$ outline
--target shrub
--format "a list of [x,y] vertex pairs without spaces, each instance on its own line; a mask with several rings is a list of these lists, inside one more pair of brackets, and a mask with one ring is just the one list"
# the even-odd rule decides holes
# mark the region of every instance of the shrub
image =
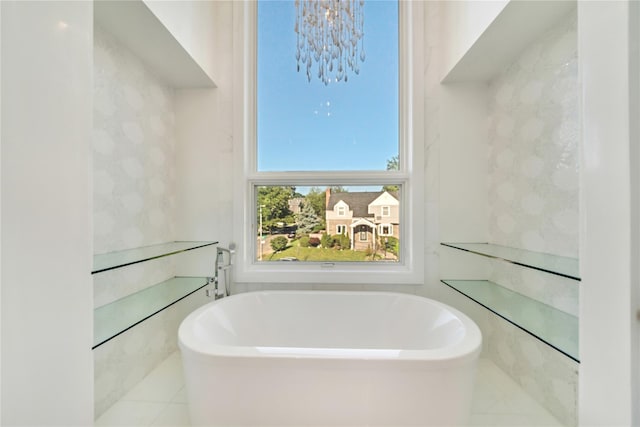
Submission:
[[288,239],[286,237],[282,236],[278,236],[273,238],[270,242],[271,247],[275,253],[283,250],[287,247],[288,243]]
[[351,247],[351,241],[349,236],[348,233],[344,235],[342,235],[341,243],[341,247],[344,249],[350,249]]
[[321,240],[321,244],[323,248],[329,248],[333,246],[333,240],[330,235],[325,232],[325,233],[322,234]]
[[398,256],[399,250],[399,241],[397,238],[393,237],[385,237],[386,241],[384,240],[383,239],[383,244],[386,251],[390,252],[397,256]]
[[305,248],[310,246],[310,238],[307,236],[301,236],[299,240],[300,247],[304,247]]
[[313,247],[316,247],[320,245],[321,241],[319,238],[315,237],[312,237],[308,239],[308,244]]
[[332,239],[333,243],[332,247],[339,247],[339,249],[350,249],[350,239],[348,234],[339,234],[332,236]]

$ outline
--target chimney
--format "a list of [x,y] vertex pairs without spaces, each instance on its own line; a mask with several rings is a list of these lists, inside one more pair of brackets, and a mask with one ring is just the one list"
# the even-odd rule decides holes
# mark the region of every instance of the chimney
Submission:
[[329,207],[329,203],[331,192],[331,191],[330,187],[327,187],[325,191],[325,209],[328,209]]

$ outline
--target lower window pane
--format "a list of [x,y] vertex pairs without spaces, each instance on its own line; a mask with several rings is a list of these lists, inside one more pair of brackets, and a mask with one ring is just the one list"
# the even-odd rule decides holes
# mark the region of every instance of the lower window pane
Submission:
[[401,233],[401,188],[397,185],[381,185],[377,186],[337,186],[315,187],[277,186],[256,186],[256,249],[255,259],[260,262],[300,261],[305,262],[377,262],[394,263],[400,260],[399,246]]

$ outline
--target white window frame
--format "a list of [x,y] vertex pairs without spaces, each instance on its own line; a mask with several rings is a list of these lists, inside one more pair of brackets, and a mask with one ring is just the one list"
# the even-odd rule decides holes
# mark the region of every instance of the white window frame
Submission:
[[[367,231],[360,231],[359,234],[359,241],[362,242],[367,242],[368,240],[368,235]],[[364,234],[364,239],[362,238],[363,236]]]
[[[378,227],[378,232],[380,236],[393,236],[393,224],[388,224],[384,223],[386,224],[380,224]],[[383,233],[383,229],[384,227],[388,227],[390,231],[389,233]]]
[[[387,217],[391,216],[391,207],[389,206],[381,206],[381,216],[383,217]],[[386,209],[386,214],[385,212]]]
[[[399,149],[400,171],[257,172],[256,125],[256,88],[257,2],[237,1],[233,3],[233,96],[234,102],[233,147],[234,169],[233,198],[234,210],[233,239],[236,243],[235,278],[236,283],[276,283],[409,284],[422,285],[424,281],[424,126],[424,87],[423,83],[424,41],[424,5],[420,2],[399,1]],[[256,190],[257,185],[332,186],[366,185],[398,185],[401,190],[400,222],[403,226],[401,230],[400,245],[401,260],[396,263],[355,262],[295,263],[260,262],[255,259],[257,245]]]
[[[346,234],[347,226],[343,224],[337,224],[336,227],[336,234],[340,235],[341,233],[342,235]],[[342,229],[342,231],[339,230]]]
[[346,216],[346,206],[341,205],[337,205],[336,208],[337,217],[338,216]]

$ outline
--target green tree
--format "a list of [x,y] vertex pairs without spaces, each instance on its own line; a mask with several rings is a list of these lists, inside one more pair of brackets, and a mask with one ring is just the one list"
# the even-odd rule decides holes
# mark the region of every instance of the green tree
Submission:
[[[387,163],[386,170],[391,171],[395,171],[399,170],[399,156],[397,155],[387,160]],[[386,185],[382,187],[382,191],[392,192],[396,192],[396,194],[399,190],[399,186],[397,185]]]
[[262,219],[263,227],[270,229],[274,227],[277,222],[286,222],[291,219],[292,213],[289,208],[289,200],[294,197],[295,187],[289,186],[258,186],[257,209],[257,217],[260,222],[260,209],[262,212]]
[[309,233],[313,231],[316,226],[321,222],[317,215],[313,207],[308,203],[303,203],[302,207],[299,213],[295,215],[296,219],[297,229],[297,235],[304,235]]
[[387,160],[387,163],[386,170],[395,170],[395,171],[399,170],[399,156],[397,155]]
[[304,204],[310,204],[313,208],[317,216],[321,220],[321,224],[324,225],[326,216],[326,196],[325,191],[317,187],[312,187],[308,193],[305,197]]
[[270,240],[271,249],[272,248],[274,252],[278,252],[283,250],[287,248],[288,243],[288,239],[286,237],[282,236],[277,236]]

